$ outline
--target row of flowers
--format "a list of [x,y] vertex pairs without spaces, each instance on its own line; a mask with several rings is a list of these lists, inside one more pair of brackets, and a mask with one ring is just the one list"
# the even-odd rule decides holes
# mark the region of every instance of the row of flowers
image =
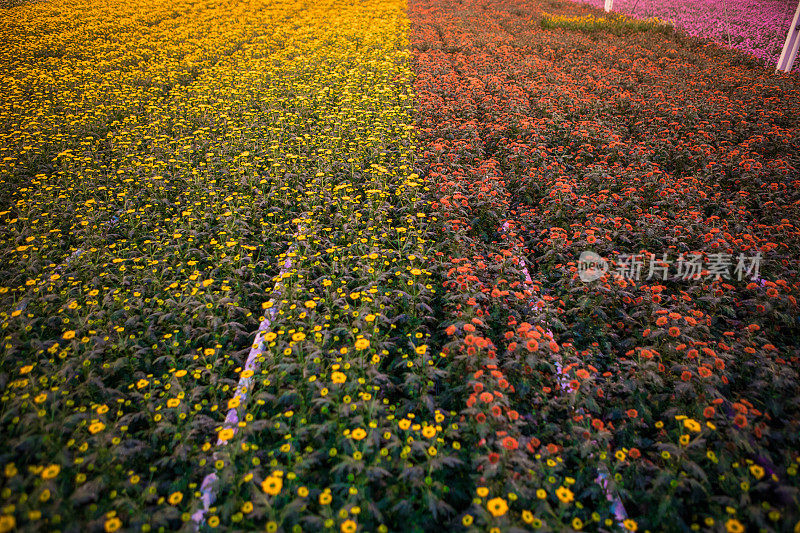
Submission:
[[[797,166],[796,81],[741,67],[739,56],[705,48],[664,27],[599,16],[569,2],[538,3],[515,0],[320,2],[197,3],[174,0],[144,12],[134,6],[50,2],[21,7],[8,41],[5,121],[12,126],[2,166],[0,320],[0,466],[0,530],[231,529],[377,531],[445,528],[582,530],[793,529],[798,521],[798,391]],[[762,273],[750,279],[637,280],[614,274],[628,255],[761,253]],[[610,271],[592,283],[583,283],[577,257],[589,248],[608,260]],[[59,72],[59,92],[48,91],[51,71]],[[108,33],[114,23],[124,29],[124,40]],[[601,33],[610,46],[595,47]]]
[[[478,0],[454,6],[433,0],[412,3],[421,166],[439,193],[434,203],[453,243],[441,268],[452,325],[445,349],[455,354],[451,390],[465,423],[462,440],[473,444],[472,505],[459,510],[465,527],[678,530],[703,528],[785,530],[799,527],[796,437],[800,413],[793,407],[798,396],[797,273],[791,258],[798,250],[795,217],[798,127],[778,101],[797,98],[796,81],[756,69],[742,69],[737,53],[705,48],[656,24],[625,27],[625,18],[608,18],[566,1],[539,9],[527,2]],[[707,260],[715,254],[760,256],[761,274],[722,278],[701,267],[696,278],[635,278],[625,258],[669,255],[672,264],[681,253]],[[578,258],[589,249],[607,260],[608,272],[597,281],[582,282]],[[776,99],[762,98],[766,87]]]
[[[432,338],[439,291],[433,284],[430,264],[436,219],[431,220],[426,185],[414,170],[411,77],[404,2],[269,2],[238,4],[170,1],[144,14],[140,7],[49,3],[19,8],[21,37],[11,41],[15,79],[8,114],[19,124],[3,168],[2,280],[0,395],[0,530],[149,530],[193,528],[371,531],[425,526],[431,514],[452,514],[447,474],[462,462],[458,418],[431,404],[444,360]],[[70,86],[57,94],[46,92],[38,74],[52,65],[75,74]],[[95,85],[112,115],[74,121]],[[156,80],[160,67],[168,78],[159,91],[127,92],[127,80]],[[253,366],[244,365],[264,317],[271,318]],[[210,53],[189,78],[180,76],[190,54]],[[105,34],[117,19],[131,34],[116,41]],[[161,63],[144,52],[153,46],[178,63]],[[47,115],[47,128],[29,124],[34,113]],[[31,158],[13,147],[31,144]],[[88,23],[70,18],[79,7]]]
[[[772,0],[754,0],[744,3],[735,3],[716,0],[695,0],[678,3],[660,0],[615,0],[613,4],[614,10],[637,18],[657,17],[668,21],[692,36],[711,39],[723,46],[734,48],[753,56],[765,63],[767,67],[774,67],[779,57],[796,8],[795,3]],[[577,0],[578,2],[597,8],[604,8],[604,2],[599,0]]]

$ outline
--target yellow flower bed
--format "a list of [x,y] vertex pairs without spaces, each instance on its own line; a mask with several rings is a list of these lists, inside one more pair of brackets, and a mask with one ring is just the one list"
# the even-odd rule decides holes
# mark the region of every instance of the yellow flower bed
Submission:
[[[444,502],[446,456],[458,447],[444,412],[426,416],[409,408],[431,389],[440,356],[427,350],[428,335],[420,325],[433,304],[427,240],[432,236],[423,180],[413,169],[413,105],[405,1],[370,2],[258,0],[242,4],[205,1],[152,3],[42,2],[7,10],[0,120],[7,125],[0,167],[3,264],[0,292],[0,372],[13,378],[0,397],[5,476],[0,501],[2,527],[57,529],[68,523],[100,523],[107,531],[176,529],[201,509],[206,527],[267,528],[303,523],[340,529],[399,527],[407,510],[389,506],[377,512],[371,504],[389,495],[386,482],[413,467],[415,474],[389,486],[404,493],[420,521],[431,502]],[[263,316],[275,312],[256,371],[242,368]],[[219,478],[214,505],[203,505],[202,479],[213,471]],[[244,402],[233,395],[240,378],[253,381]],[[238,409],[238,424],[225,424],[227,409]]]
[[567,16],[542,13],[540,21],[541,26],[546,29],[561,28],[589,32],[605,30],[618,34],[641,32],[653,30],[658,31],[668,31],[672,27],[668,22],[656,17],[651,17],[644,19],[637,19],[615,12],[602,16],[596,16],[592,14],[568,17]]

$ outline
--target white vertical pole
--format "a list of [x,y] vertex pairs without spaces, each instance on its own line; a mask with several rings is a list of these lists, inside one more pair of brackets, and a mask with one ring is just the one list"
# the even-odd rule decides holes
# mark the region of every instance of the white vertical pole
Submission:
[[789,28],[783,49],[777,65],[777,70],[785,72],[791,71],[793,65],[797,55],[800,44],[800,0]]
[[605,0],[604,6],[605,12],[609,12],[612,10],[613,4],[613,0]]

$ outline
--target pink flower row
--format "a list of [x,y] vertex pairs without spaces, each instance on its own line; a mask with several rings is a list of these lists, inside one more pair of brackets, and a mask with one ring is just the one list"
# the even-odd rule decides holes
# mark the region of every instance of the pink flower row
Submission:
[[[614,0],[614,11],[642,18],[654,16],[667,20],[693,36],[710,38],[720,43],[750,54],[769,64],[775,64],[781,52],[792,17],[797,6],[797,0],[688,0],[677,2],[673,0]],[[575,0],[602,9],[605,0]]]

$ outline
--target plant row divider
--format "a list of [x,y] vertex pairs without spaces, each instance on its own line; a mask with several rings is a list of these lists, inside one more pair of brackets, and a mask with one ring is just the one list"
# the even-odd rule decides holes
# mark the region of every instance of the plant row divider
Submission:
[[[286,257],[280,271],[279,278],[275,283],[267,312],[260,324],[241,374],[249,370],[255,374],[260,368],[260,359],[267,352],[264,348],[264,336],[269,332],[277,314],[277,307],[276,302],[281,296],[282,281],[293,265],[291,257],[296,248],[296,240],[290,246],[286,253]],[[193,513],[192,518],[195,524],[195,530],[199,531],[209,510],[216,498],[218,476],[212,471],[204,477],[200,487],[202,507]],[[231,429],[235,434],[238,430],[238,409],[245,404],[248,394],[253,386],[253,376],[240,377],[234,392],[233,398],[239,397],[239,407],[233,407],[228,410],[223,429]],[[216,443],[217,447],[225,446],[228,442],[218,438]],[[303,232],[304,226],[298,225],[299,233]],[[216,451],[213,458],[217,458]]]
[[[612,509],[618,525],[624,529],[623,523],[628,517],[623,504],[617,492],[610,488],[610,475],[607,469],[602,469],[598,468],[598,474],[595,481],[603,490],[607,499],[612,505]],[[560,391],[568,389],[568,381],[566,376],[563,371],[563,360],[560,354],[554,354],[553,359]],[[528,267],[521,253],[518,258],[519,264],[525,276],[525,283],[529,287],[531,295],[533,295],[533,284]],[[505,221],[502,226],[503,232],[508,232],[511,226],[510,221]],[[550,340],[554,340],[554,336],[551,330],[547,327],[546,335]],[[529,302],[532,308],[535,304]],[[571,409],[575,410],[574,405]]]

